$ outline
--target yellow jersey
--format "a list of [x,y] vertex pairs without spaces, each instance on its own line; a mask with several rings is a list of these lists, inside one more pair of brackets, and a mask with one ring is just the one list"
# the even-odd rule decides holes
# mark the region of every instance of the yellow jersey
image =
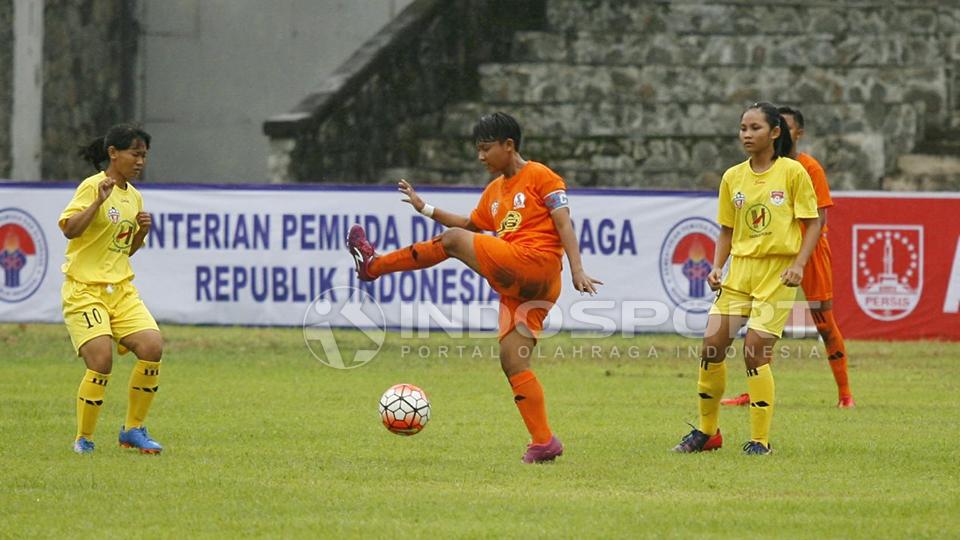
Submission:
[[[136,217],[143,207],[142,195],[128,182],[125,190],[115,186],[85,231],[77,237],[68,240],[66,251],[66,260],[61,269],[70,279],[83,283],[118,283],[134,276],[129,260],[129,253],[133,238],[138,228]],[[108,178],[103,171],[84,180],[77,189],[73,198],[57,219],[61,227],[67,219],[94,204],[100,182]]]
[[782,156],[776,160],[767,171],[758,174],[753,171],[748,160],[730,168],[723,175],[719,192],[718,224],[733,228],[731,254],[740,257],[763,257],[769,255],[794,255],[799,252],[802,242],[802,232],[798,218],[818,218],[817,200],[809,174],[799,162]]

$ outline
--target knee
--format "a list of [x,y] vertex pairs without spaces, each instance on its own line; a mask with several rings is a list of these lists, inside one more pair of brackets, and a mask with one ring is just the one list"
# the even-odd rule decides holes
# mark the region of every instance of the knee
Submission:
[[518,350],[512,351],[500,351],[500,357],[501,367],[504,373],[508,378],[527,370],[529,370],[531,365],[530,360],[531,355],[529,349],[522,347]]
[[154,362],[158,362],[162,359],[163,345],[162,337],[158,336],[156,338],[147,340],[141,344],[136,352],[138,359]]
[[112,371],[112,351],[99,351],[85,355],[84,358],[85,363],[88,369],[108,376]]
[[701,359],[707,362],[720,362],[724,360],[726,356],[726,352],[724,347],[709,343],[705,343],[702,347],[701,355]]
[[465,230],[453,228],[445,231],[440,235],[440,240],[445,252],[449,255],[453,255],[459,252],[459,248],[461,247],[465,237],[465,235],[470,235]]

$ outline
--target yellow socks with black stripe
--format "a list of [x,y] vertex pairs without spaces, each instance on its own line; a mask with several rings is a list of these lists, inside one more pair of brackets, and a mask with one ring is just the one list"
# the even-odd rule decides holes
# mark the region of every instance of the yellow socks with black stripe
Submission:
[[87,369],[78,390],[77,413],[77,438],[83,437],[91,441],[93,435],[104,398],[105,391],[110,375],[100,373]]
[[142,427],[154,397],[158,389],[160,362],[152,362],[144,360],[138,360],[131,374],[129,382],[129,400],[127,414],[124,428],[128,430],[135,427]]
[[698,382],[700,421],[699,431],[711,436],[717,433],[720,404],[725,388],[726,378],[726,367],[725,362],[711,362],[701,361]]
[[773,415],[775,392],[774,378],[769,363],[754,369],[747,369],[747,381],[750,400],[751,440],[759,442],[769,448],[769,434]]

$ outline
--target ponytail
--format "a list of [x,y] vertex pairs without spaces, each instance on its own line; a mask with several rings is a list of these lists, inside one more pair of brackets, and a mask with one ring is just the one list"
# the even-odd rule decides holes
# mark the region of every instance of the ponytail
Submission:
[[79,147],[78,156],[85,161],[93,166],[97,171],[102,170],[101,166],[104,162],[109,161],[109,157],[104,137],[99,137],[86,144]]
[[783,117],[778,112],[777,116],[780,129],[780,134],[774,142],[774,158],[784,157],[788,157],[792,152],[794,144],[787,125]]

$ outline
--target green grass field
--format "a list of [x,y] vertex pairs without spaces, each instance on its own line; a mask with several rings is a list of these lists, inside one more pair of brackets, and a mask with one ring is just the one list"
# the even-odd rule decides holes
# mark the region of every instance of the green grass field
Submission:
[[[724,410],[721,420],[727,446],[715,453],[679,456],[668,451],[696,420],[695,382],[697,361],[686,348],[699,342],[672,336],[594,339],[548,338],[535,368],[546,390],[552,426],[567,446],[566,454],[554,465],[528,466],[519,463],[527,436],[497,361],[491,355],[492,339],[404,339],[392,334],[374,362],[354,370],[334,370],[309,355],[299,329],[204,328],[165,326],[165,367],[148,426],[166,450],[159,456],[144,456],[115,446],[116,434],[124,414],[131,357],[116,361],[92,456],[77,456],[70,449],[75,427],[74,401],[83,366],[72,354],[66,331],[59,325],[0,325],[0,460],[0,537],[388,537],[807,537],[896,538],[956,536],[955,516],[960,515],[960,428],[960,344],[849,342],[856,410],[837,410],[835,385],[822,354],[810,356],[816,341],[784,341],[787,349],[775,363],[777,402],[772,441],[776,453],[768,457],[743,457],[738,448],[748,437],[747,409]],[[375,405],[381,392],[398,381],[421,385],[431,396],[434,418],[420,435],[405,438],[388,433],[380,424]],[[727,394],[745,391],[742,360],[731,359]],[[401,345],[428,346],[431,358],[402,353]],[[468,346],[463,353],[438,357],[443,344]],[[594,358],[590,346],[600,346],[602,358]],[[559,346],[567,358],[553,358]],[[583,358],[571,358],[580,345]],[[472,357],[478,343],[482,358]]]

